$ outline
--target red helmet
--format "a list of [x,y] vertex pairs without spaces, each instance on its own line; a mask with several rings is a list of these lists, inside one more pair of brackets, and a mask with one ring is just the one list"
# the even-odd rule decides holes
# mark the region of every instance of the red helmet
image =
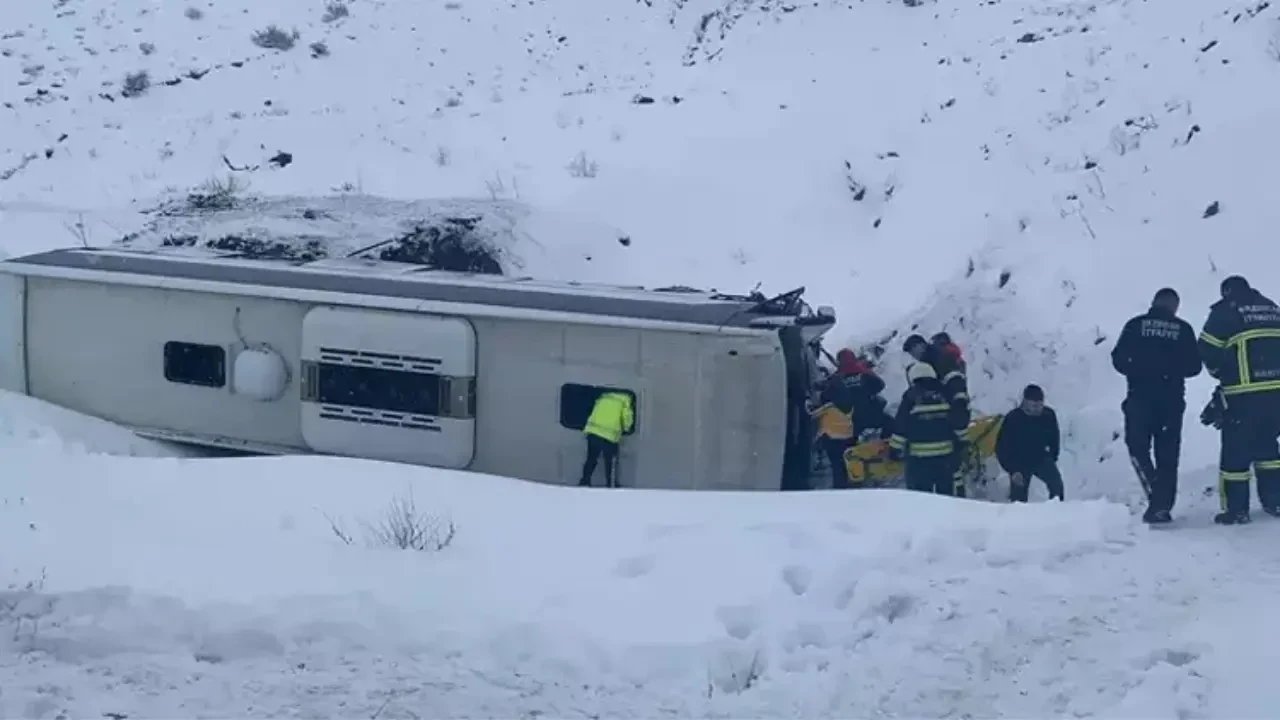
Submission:
[[836,354],[837,372],[843,375],[850,375],[866,373],[870,371],[870,369],[866,362],[860,359],[851,349],[846,348],[841,350]]

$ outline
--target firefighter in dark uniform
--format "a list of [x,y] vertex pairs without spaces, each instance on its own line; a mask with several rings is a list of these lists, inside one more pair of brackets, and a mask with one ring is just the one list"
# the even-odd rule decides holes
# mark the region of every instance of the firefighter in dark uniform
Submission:
[[1185,380],[1200,375],[1202,365],[1193,328],[1176,315],[1180,302],[1178,294],[1170,287],[1157,292],[1148,311],[1126,321],[1111,355],[1113,366],[1127,380],[1127,393],[1121,407],[1124,415],[1124,440],[1133,466],[1148,499],[1148,507],[1143,517],[1144,523],[1169,523],[1176,499],[1179,460],[1185,403]]
[[1250,468],[1256,477],[1260,505],[1269,514],[1280,517],[1280,447],[1276,444],[1280,430],[1280,307],[1257,291],[1241,276],[1231,276],[1220,285],[1222,299],[1213,305],[1199,338],[1200,353],[1206,369],[1220,384],[1202,419],[1221,427],[1219,490],[1222,512],[1215,516],[1215,523],[1227,525],[1242,524],[1250,522]]
[[855,438],[860,440],[866,431],[873,428],[888,428],[892,419],[885,416],[885,399],[879,395],[885,388],[885,382],[876,374],[865,360],[860,358],[851,350],[846,348],[836,354],[836,369],[823,388],[820,397],[821,403],[834,402],[851,415],[855,426]]
[[903,395],[894,424],[895,432],[889,442],[891,458],[904,461],[906,485],[909,489],[951,496],[955,494],[953,479],[958,448],[957,429],[963,429],[964,425],[954,405],[947,401],[941,384],[932,366],[926,362],[915,362],[908,370],[909,387]]
[[[948,346],[954,346],[949,335],[943,331],[934,335],[935,342],[930,342],[920,335],[911,335],[904,343],[903,350],[918,362],[927,363],[933,368],[947,402],[953,407],[955,414],[954,419],[960,424],[955,433],[957,444],[957,459],[961,458],[966,451],[963,445],[965,431],[971,419],[970,401],[964,364],[959,355],[958,348],[953,352],[943,351]],[[956,461],[954,471],[952,495],[964,496],[963,462]]]
[[[904,343],[903,350],[917,361],[928,363],[934,370],[948,402],[956,406],[958,411],[963,415],[966,425],[970,418],[969,398],[966,375],[960,363],[953,355],[943,352],[939,344],[931,344],[922,335],[911,335]],[[944,332],[937,335],[945,336]]]

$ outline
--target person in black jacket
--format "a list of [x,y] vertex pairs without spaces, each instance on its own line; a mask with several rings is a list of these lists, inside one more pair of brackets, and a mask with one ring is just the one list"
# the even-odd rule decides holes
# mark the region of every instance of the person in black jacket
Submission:
[[1121,407],[1124,415],[1124,439],[1133,466],[1148,499],[1148,507],[1142,518],[1146,523],[1168,523],[1176,500],[1177,480],[1185,402],[1185,380],[1200,374],[1202,365],[1193,328],[1177,316],[1180,302],[1178,294],[1171,288],[1163,288],[1156,293],[1148,311],[1127,321],[1111,354],[1113,368],[1126,378],[1128,390]]
[[954,406],[947,402],[940,382],[932,366],[925,362],[916,362],[908,370],[909,388],[905,391],[894,422],[895,431],[889,442],[890,458],[905,461],[905,478],[908,489],[945,495],[954,495],[953,476],[957,451],[956,431],[965,427]]
[[836,370],[823,385],[820,395],[820,403],[832,403],[851,416],[855,427],[855,438],[859,437],[867,430],[873,428],[887,428],[889,421],[884,412],[885,403],[880,394],[885,389],[885,383],[870,367],[851,350],[846,348],[836,353]]
[[996,442],[996,456],[1001,467],[1010,477],[1010,502],[1027,502],[1030,478],[1038,477],[1045,483],[1051,499],[1064,500],[1064,483],[1057,466],[1060,449],[1060,430],[1055,411],[1045,405],[1044,391],[1037,385],[1032,384],[1025,387],[1021,405],[1008,413],[1003,419]]
[[836,370],[826,378],[821,386],[816,407],[811,410],[811,415],[817,422],[818,442],[830,466],[833,489],[850,487],[850,479],[844,457],[844,451],[858,443],[861,434],[871,428],[885,429],[889,424],[885,416],[883,400],[878,394],[884,387],[884,382],[849,349],[843,349],[836,354]]
[[1230,276],[1220,285],[1222,299],[1213,305],[1199,338],[1199,349],[1205,368],[1220,384],[1211,403],[1221,402],[1221,446],[1219,476],[1219,492],[1222,509],[1214,521],[1228,526],[1250,522],[1250,466],[1256,476],[1259,501],[1268,514],[1280,517],[1280,448],[1276,445],[1280,431],[1280,307],[1253,288],[1242,276]]
[[958,347],[952,341],[948,333],[940,332],[934,335],[931,343],[918,334],[908,337],[903,346],[904,351],[918,362],[926,362],[933,367],[941,384],[944,396],[955,411],[960,427],[956,432],[957,449],[953,480],[953,494],[960,497],[965,494],[965,470],[963,458],[969,450],[965,447],[965,429],[972,418],[965,366]]
[[970,419],[970,401],[964,368],[952,355],[943,352],[940,345],[928,342],[923,336],[916,334],[907,338],[902,349],[917,362],[924,362],[932,366],[941,385],[943,393],[949,403],[953,405],[963,417],[966,426]]

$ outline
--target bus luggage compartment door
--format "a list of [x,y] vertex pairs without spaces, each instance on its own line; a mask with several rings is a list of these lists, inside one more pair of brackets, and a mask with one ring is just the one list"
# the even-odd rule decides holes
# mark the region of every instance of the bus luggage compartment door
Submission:
[[476,337],[472,325],[464,318],[337,307],[317,307],[309,311],[303,320],[301,370],[301,433],[307,444],[316,452],[452,468],[466,468],[474,458],[475,442]]

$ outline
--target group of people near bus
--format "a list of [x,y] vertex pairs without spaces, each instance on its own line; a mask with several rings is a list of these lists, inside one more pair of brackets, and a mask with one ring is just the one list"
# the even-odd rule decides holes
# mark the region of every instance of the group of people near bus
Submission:
[[[1149,310],[1126,321],[1111,354],[1114,369],[1126,378],[1127,394],[1121,406],[1124,417],[1124,443],[1149,504],[1142,519],[1151,524],[1170,523],[1176,498],[1186,381],[1205,369],[1219,383],[1199,419],[1221,432],[1217,524],[1238,525],[1250,522],[1250,480],[1256,478],[1259,502],[1266,513],[1280,518],[1280,307],[1238,275],[1222,280],[1220,292],[1198,337],[1188,323],[1177,316],[1180,300],[1175,290],[1163,287],[1154,296]],[[955,496],[965,494],[965,463],[971,412],[964,355],[947,333],[941,331],[928,340],[916,333],[907,338],[902,349],[911,358],[906,371],[908,386],[892,415],[882,394],[887,385],[866,359],[845,348],[834,356],[834,368],[819,384],[810,408],[817,427],[817,442],[830,464],[833,488],[851,487],[845,453],[859,443],[877,438],[886,441],[888,459],[901,462],[906,486],[912,490]],[[1043,480],[1051,499],[1064,499],[1063,479],[1057,467],[1061,448],[1059,423],[1040,386],[1025,386],[1020,404],[1000,418],[993,454],[1009,478],[1009,501],[1026,502],[1031,478]],[[604,460],[606,486],[615,486],[619,441],[634,423],[633,398],[622,392],[607,392],[598,397],[583,430],[588,445],[580,485],[588,486],[600,460]]]
[[[834,370],[821,383],[811,413],[817,425],[817,441],[830,465],[833,488],[852,487],[844,454],[855,444],[880,438],[887,441],[888,458],[902,462],[905,485],[912,490],[952,496],[965,495],[966,432],[972,419],[965,361],[961,350],[948,334],[941,331],[928,340],[917,334],[909,336],[902,347],[911,360],[906,369],[908,385],[893,415],[881,394],[886,386],[867,360],[848,348],[836,353]],[[1010,501],[1026,502],[1031,478],[1039,478],[1046,484],[1051,499],[1063,499],[1063,482],[1057,466],[1060,449],[1060,432],[1055,412],[1046,405],[1043,390],[1035,384],[1025,387],[1020,404],[1001,419],[995,446],[997,460],[1010,479]]]
[[[1280,307],[1241,276],[1229,276],[1219,284],[1220,299],[1213,304],[1200,334],[1177,315],[1181,299],[1172,287],[1157,290],[1148,310],[1127,320],[1110,355],[1114,369],[1126,379],[1127,391],[1121,406],[1124,418],[1124,442],[1148,503],[1142,519],[1151,524],[1171,523],[1177,492],[1186,381],[1205,370],[1218,384],[1200,415],[1201,423],[1220,431],[1219,496],[1221,508],[1214,521],[1225,526],[1250,523],[1251,481],[1256,479],[1258,502],[1265,513],[1280,518]],[[952,496],[965,492],[960,458],[965,457],[966,431],[971,420],[965,361],[957,345],[943,332],[929,340],[912,334],[902,348],[912,359],[906,370],[909,385],[892,417],[887,413],[883,382],[865,359],[846,349],[836,356],[835,369],[822,381],[812,411],[817,424],[818,443],[830,461],[833,487],[850,486],[844,455],[853,445],[877,438],[886,439],[891,459],[903,461],[907,488]],[[1063,499],[1063,481],[1057,466],[1061,445],[1059,424],[1039,385],[1026,386],[1019,405],[1000,419],[994,455],[1010,481],[1010,501],[1027,501],[1028,481],[1037,477],[1046,484],[1050,498]]]

